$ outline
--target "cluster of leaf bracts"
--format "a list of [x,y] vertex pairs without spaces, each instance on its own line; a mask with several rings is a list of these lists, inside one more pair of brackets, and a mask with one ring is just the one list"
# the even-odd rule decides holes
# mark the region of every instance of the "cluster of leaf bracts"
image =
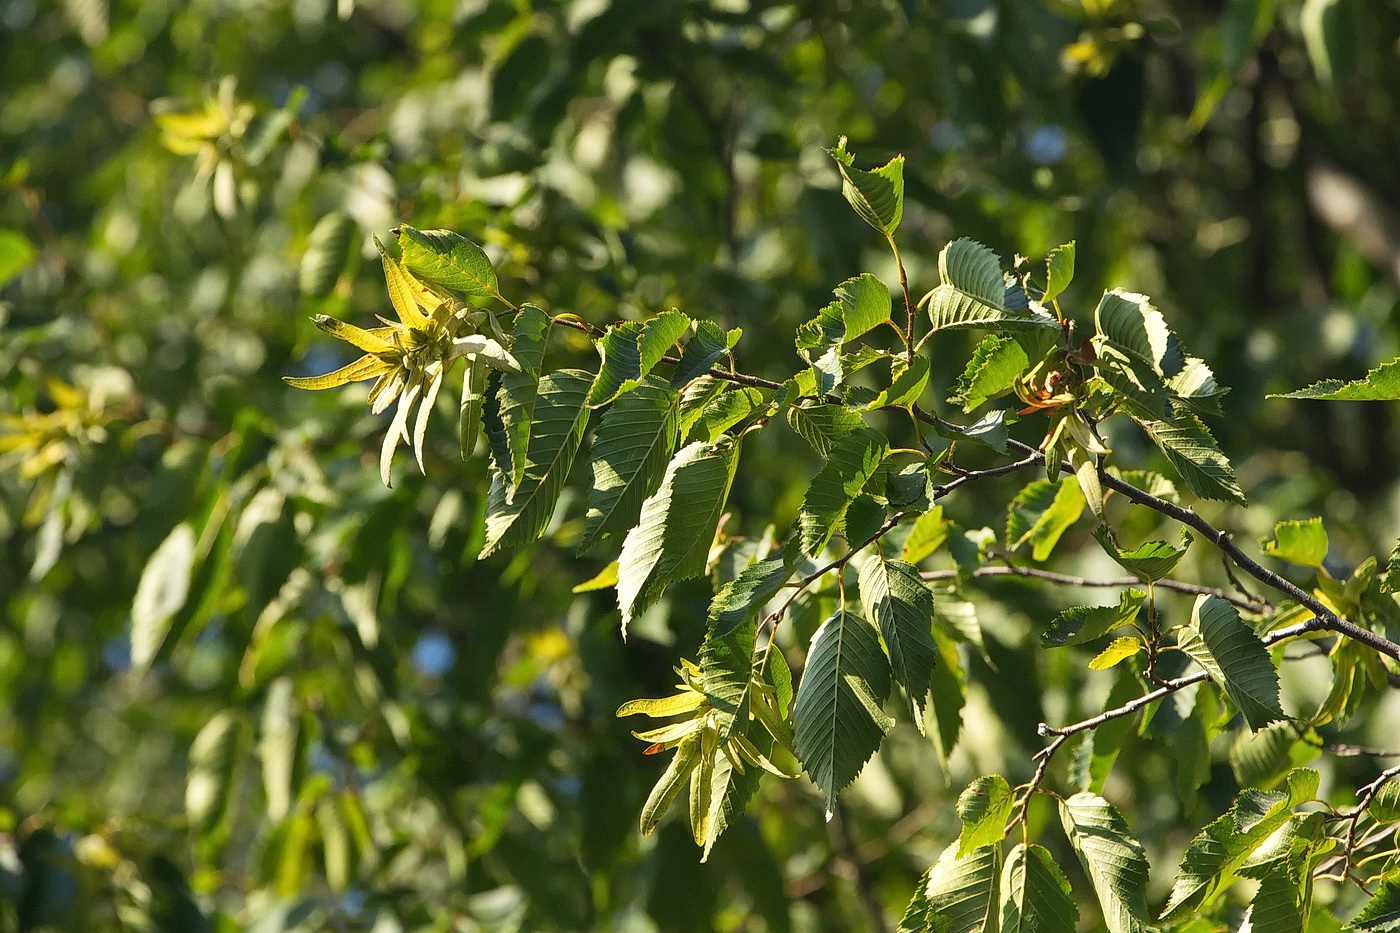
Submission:
[[631,700],[617,710],[618,717],[643,714],[656,718],[687,717],[658,728],[632,733],[648,745],[645,755],[673,749],[677,752],[643,807],[640,823],[643,835],[649,835],[684,786],[689,783],[691,826],[696,843],[707,857],[715,841],[741,807],[755,782],[749,768],[759,768],[781,777],[795,777],[796,773],[783,770],[770,759],[775,749],[792,756],[792,736],[785,715],[792,698],[790,674],[780,652],[762,653],[762,661],[771,663],[772,674],[764,674],[765,662],[752,665],[744,682],[746,659],[740,652],[710,651],[705,669],[685,659],[680,663],[678,693],[667,698]]

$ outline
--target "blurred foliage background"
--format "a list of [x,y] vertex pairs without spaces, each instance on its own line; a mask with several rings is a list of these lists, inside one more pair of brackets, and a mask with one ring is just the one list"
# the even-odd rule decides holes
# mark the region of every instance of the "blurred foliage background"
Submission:
[[[291,391],[278,376],[316,374],[350,360],[306,319],[317,312],[363,323],[389,308],[372,242],[400,221],[455,230],[487,246],[509,295],[601,324],[675,308],[746,331],[737,353],[744,371],[783,379],[797,365],[787,334],[829,300],[832,286],[868,268],[894,281],[887,255],[841,199],[837,173],[823,150],[845,134],[864,165],[905,153],[909,202],[900,242],[917,294],[936,284],[936,250],[955,235],[1033,257],[1075,238],[1079,273],[1062,306],[1086,317],[1105,286],[1149,293],[1178,333],[1235,390],[1214,429],[1255,508],[1207,504],[1212,520],[1250,541],[1281,519],[1326,515],[1339,575],[1400,535],[1400,430],[1391,407],[1264,400],[1325,376],[1351,378],[1400,353],[1399,6],[1386,0],[1041,0],[688,0],[537,2],[526,0],[11,0],[0,6],[0,761],[0,928],[28,930],[889,930],[923,869],[956,832],[949,794],[989,769],[1026,777],[1040,719],[1099,708],[1104,686],[1070,664],[1038,658],[1034,634],[1067,595],[1008,583],[975,602],[989,652],[972,663],[964,741],[944,769],[918,734],[898,730],[829,823],[807,783],[772,781],[703,866],[680,820],[642,840],[635,817],[659,769],[611,715],[623,699],[668,692],[676,659],[698,646],[708,588],[682,589],[621,641],[610,593],[570,593],[612,557],[573,558],[582,508],[566,499],[545,542],[528,552],[478,564],[485,466],[457,460],[446,404],[432,431],[426,479],[398,464],[396,489],[383,489],[372,465],[384,422],[365,413],[362,394]],[[1159,751],[1142,744],[1109,793],[1156,845],[1177,846],[1235,792],[1221,762],[1199,798],[1177,799]],[[816,462],[763,436],[743,461],[728,531],[753,536],[793,518]],[[1006,493],[949,500],[961,526],[1002,525]],[[935,347],[935,380],[951,383],[969,349],[958,337]],[[1203,546],[1187,562],[1204,583],[1222,574]],[[589,368],[595,357],[583,338],[553,351]],[[1347,738],[1385,744],[1382,716]],[[1114,441],[1149,464],[1156,453],[1126,435]]]

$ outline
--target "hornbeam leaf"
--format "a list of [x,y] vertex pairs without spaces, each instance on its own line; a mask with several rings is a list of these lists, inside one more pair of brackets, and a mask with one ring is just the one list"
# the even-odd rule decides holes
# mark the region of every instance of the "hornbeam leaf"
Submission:
[[1120,549],[1111,525],[1099,525],[1093,532],[1094,536],[1111,558],[1145,583],[1153,583],[1168,576],[1184,556],[1192,538],[1183,530],[1179,548],[1162,541],[1149,542],[1127,551]]
[[701,862],[706,861],[716,840],[742,813],[745,806],[758,787],[760,770],[756,767],[738,768],[729,754],[717,749],[711,753],[711,764],[706,775],[707,782],[696,781],[698,774],[692,774],[692,795],[708,783],[708,793],[703,792],[699,801],[693,798],[691,803],[692,831],[696,842],[702,849]]
[[702,575],[738,460],[738,443],[727,436],[714,445],[698,441],[684,447],[670,460],[657,490],[643,503],[638,524],[628,532],[620,554],[617,586],[624,635],[631,620],[660,597],[670,583]]
[[524,477],[527,460],[527,450],[533,421],[546,338],[551,321],[548,315],[537,307],[525,305],[517,316],[514,323],[511,352],[521,369],[517,372],[507,372],[503,374],[499,391],[499,415],[505,428],[511,466],[507,477],[510,495],[518,488]]
[[876,229],[891,237],[902,220],[904,195],[903,156],[896,156],[885,165],[869,171],[854,168],[854,157],[847,150],[846,137],[841,137],[836,148],[827,150],[836,161],[842,177],[842,192],[859,216]]
[[1320,568],[1328,550],[1328,537],[1320,517],[1301,521],[1286,521],[1275,524],[1273,540],[1262,541],[1264,553],[1297,565]]
[[712,443],[730,428],[768,404],[771,393],[754,387],[729,386],[706,404],[691,428],[689,436],[697,440],[704,440]]
[[1246,923],[1240,929],[1249,933],[1304,933],[1304,917],[1302,907],[1299,902],[1300,886],[1286,868],[1280,868],[1264,876],[1250,904]]
[[1140,638],[1129,636],[1124,636],[1115,639],[1087,664],[1090,670],[1106,670],[1137,654],[1145,648]]
[[1078,912],[1068,880],[1044,847],[1018,844],[1008,858],[1002,876],[1002,897],[1000,919],[1000,933],[1074,933],[1078,920]]
[[733,580],[725,584],[711,601],[708,614],[711,637],[724,636],[755,615],[788,581],[796,569],[795,561],[786,559],[787,555],[756,562],[747,567]]
[[1182,405],[1172,405],[1172,421],[1154,421],[1138,419],[1139,423],[1175,468],[1192,492],[1204,498],[1245,504],[1245,498],[1231,465],[1204,424]]
[[873,274],[865,273],[842,282],[835,290],[836,300],[821,310],[816,318],[800,326],[796,334],[796,345],[809,360],[820,355],[832,347],[839,347],[890,319],[892,304],[890,290]]
[[813,637],[793,710],[794,750],[810,776],[825,795],[828,818],[832,814],[837,794],[858,775],[893,723],[881,708],[890,688],[890,667],[873,625],[842,608],[822,623]]
[[933,330],[963,327],[984,327],[1006,330],[1059,328],[1055,318],[1029,304],[1024,308],[1011,308],[1006,301],[1007,288],[999,257],[985,246],[968,239],[959,239],[949,243],[939,254],[939,269],[942,283],[925,297]]
[[1288,777],[1287,791],[1269,792],[1248,788],[1239,795],[1231,809],[1208,825],[1192,840],[1182,858],[1169,900],[1160,917],[1167,921],[1189,909],[1204,911],[1236,878],[1250,857],[1268,838],[1291,818],[1294,808],[1315,796],[1318,784],[1317,772],[1296,768]]
[[598,344],[602,362],[588,397],[588,405],[598,407],[639,384],[642,380],[689,328],[693,321],[679,311],[670,311],[644,322],[631,321],[611,326]]
[[964,856],[981,847],[997,845],[1006,835],[1006,825],[1015,799],[1006,779],[999,775],[977,777],[959,796],[956,807],[962,828],[957,844],[958,856]]
[[736,724],[742,733],[749,719],[749,689],[752,679],[756,626],[750,621],[722,635],[711,632],[707,634],[700,653],[701,686],[710,703],[721,743],[727,741]]
[[961,404],[964,412],[969,412],[989,400],[1012,390],[1016,380],[1029,366],[1029,359],[1023,347],[1013,337],[991,334],[982,339],[954,386],[948,402]]
[[682,740],[667,768],[651,792],[641,811],[640,820],[640,829],[643,836],[649,836],[688,780],[700,759],[700,735],[693,735]]
[[900,933],[909,930],[918,933],[995,933],[998,921],[997,909],[1000,899],[1001,851],[999,846],[985,846],[960,857],[958,846],[956,842],[944,850],[935,864],[920,878],[919,886],[900,924]]
[[1094,366],[1098,377],[1114,391],[1123,409],[1136,418],[1151,421],[1167,419],[1171,412],[1169,388],[1149,365],[1124,352],[1113,344],[1100,342],[1095,345]]
[[737,328],[726,332],[713,322],[704,320],[696,322],[695,332],[686,343],[679,363],[672,374],[671,387],[679,391],[694,380],[707,374],[715,363],[735,345],[742,332]]
[[512,497],[508,496],[508,483],[501,467],[493,467],[486,509],[486,538],[480,557],[485,558],[505,548],[517,546],[540,536],[548,524],[582,439],[587,419],[586,394],[591,383],[591,375],[581,370],[561,370],[545,376],[539,381],[532,430],[527,450],[525,475]]
[[[1284,721],[1271,723],[1254,733],[1241,733],[1232,745],[1229,754],[1230,765],[1239,786],[1253,786],[1271,790],[1284,776],[1293,763],[1293,750],[1301,745],[1302,730],[1292,722]],[[1300,746],[1305,750],[1309,746]]]
[[460,403],[458,429],[460,450],[463,460],[469,460],[475,449],[481,426],[489,378],[492,371],[482,359],[467,360],[464,369],[464,385]]
[[966,701],[964,672],[955,642],[935,632],[934,638],[938,653],[931,673],[930,702],[932,717],[926,715],[926,724],[935,752],[945,768],[960,734],[962,723],[962,712]]
[[842,405],[815,403],[808,405],[787,407],[786,416],[789,426],[813,448],[817,455],[825,459],[829,455],[833,445],[847,435],[865,425],[859,413]]
[[461,292],[470,297],[499,297],[497,275],[488,257],[478,245],[449,230],[420,230],[401,224],[396,230],[405,266],[418,277]]
[[1193,605],[1191,625],[1179,633],[1179,647],[1199,663],[1222,688],[1245,716],[1251,728],[1256,731],[1271,722],[1287,718],[1280,707],[1278,675],[1267,649],[1250,628],[1242,621],[1233,605],[1221,597],[1201,595]]
[[1057,484],[1046,480],[1036,480],[1024,487],[1013,499],[1008,508],[1006,539],[1008,549],[1014,551],[1029,542],[1032,546],[1032,558],[1037,561],[1046,560],[1061,537],[1082,515],[1086,501],[1078,482],[1066,477]]
[[680,396],[669,388],[665,382],[653,376],[631,391],[618,398],[604,413],[591,449],[592,486],[589,493],[585,528],[578,549],[583,552],[604,538],[627,529],[635,522],[645,498],[653,492],[666,465],[679,443]]
[[1131,623],[1135,620],[1146,597],[1142,590],[1129,589],[1122,592],[1118,606],[1076,607],[1064,610],[1057,614],[1050,626],[1041,636],[1042,643],[1050,648],[1086,643],[1107,634],[1115,629]]
[[1147,364],[1158,377],[1165,379],[1178,375],[1185,366],[1185,355],[1176,336],[1167,325],[1164,318],[1151,304],[1146,296],[1114,288],[1104,294],[1095,312],[1095,325],[1098,334],[1113,345]]
[[858,578],[861,601],[868,617],[877,624],[887,647],[895,682],[901,686],[906,699],[906,706],[920,731],[925,731],[924,710],[929,689],[936,648],[931,631],[934,611],[933,593],[923,581],[917,568],[903,561],[886,559],[878,551],[861,565]]
[[1095,889],[1110,933],[1138,933],[1151,926],[1146,897],[1149,869],[1146,853],[1117,810],[1103,798],[1093,794],[1080,792],[1061,802],[1060,813],[1063,826]]
[[1400,357],[1371,369],[1364,379],[1343,383],[1339,380],[1325,380],[1306,388],[1283,394],[1270,394],[1268,398],[1282,398],[1349,401],[1386,401],[1400,399]]
[[1379,790],[1368,805],[1368,810],[1371,816],[1379,822],[1384,823],[1400,821],[1400,781],[1393,776]]
[[1198,412],[1217,415],[1221,414],[1220,398],[1229,392],[1228,387],[1221,386],[1216,381],[1213,373],[1204,361],[1195,357],[1187,356],[1184,367],[1181,372],[1167,380],[1167,386],[1173,395]]
[[1376,892],[1352,921],[1349,928],[1364,933],[1393,933],[1400,930],[1400,868],[1393,868],[1382,877]]
[[1058,296],[1072,281],[1075,271],[1075,240],[1051,249],[1046,258],[1047,273],[1045,293],[1042,300],[1048,303]]
[[842,438],[831,448],[828,459],[809,485],[799,517],[803,551],[810,556],[820,553],[842,523],[851,504],[889,454],[888,440],[882,433],[868,427],[861,427]]

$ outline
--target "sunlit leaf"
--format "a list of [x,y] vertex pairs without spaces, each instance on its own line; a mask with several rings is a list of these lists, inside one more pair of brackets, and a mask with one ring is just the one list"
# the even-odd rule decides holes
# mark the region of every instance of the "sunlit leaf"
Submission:
[[1000,915],[1000,933],[1074,933],[1078,919],[1078,912],[1068,880],[1048,851],[1041,847],[1017,844],[1007,859],[1001,880],[1002,896]]
[[931,631],[934,612],[933,594],[920,576],[916,567],[903,561],[886,559],[877,552],[861,565],[858,578],[861,601],[867,615],[878,627],[886,645],[895,682],[900,685],[906,698],[906,707],[922,732],[925,728],[924,712],[936,650]]
[[833,444],[826,462],[810,484],[799,517],[804,553],[814,556],[820,552],[838,529],[852,503],[888,455],[889,449],[888,441],[882,433],[867,427],[860,427]]
[[964,412],[969,412],[989,400],[1011,391],[1017,379],[1031,364],[1023,347],[1012,337],[993,334],[983,338],[955,384],[948,402],[961,404]]
[[503,372],[499,393],[499,415],[505,429],[511,467],[506,477],[512,494],[524,479],[528,455],[527,448],[532,428],[547,335],[550,325],[549,315],[537,307],[526,305],[515,318],[511,348],[512,355],[519,365],[519,372]]
[[1124,636],[1115,639],[1087,664],[1090,670],[1107,670],[1144,650],[1144,646],[1140,638],[1129,636]]
[[1191,412],[1180,406],[1173,406],[1172,421],[1139,421],[1143,428],[1167,458],[1193,493],[1204,498],[1245,504],[1245,498],[1231,465],[1204,424]]
[[1060,802],[1060,812],[1062,824],[1094,887],[1110,933],[1138,933],[1151,927],[1152,919],[1147,908],[1146,895],[1149,873],[1147,854],[1117,810],[1102,797],[1088,793],[1078,793]]
[[1048,303],[1060,295],[1073,279],[1075,272],[1075,241],[1071,241],[1054,248],[1046,256],[1046,286],[1043,301]]
[[965,788],[957,800],[956,809],[962,828],[957,845],[958,856],[964,856],[983,846],[991,846],[1000,842],[1006,835],[1006,823],[1010,816],[1014,800],[1014,796],[1006,779],[998,775],[978,777]]
[[588,405],[596,407],[601,406],[640,383],[692,325],[690,318],[677,311],[669,311],[644,322],[631,321],[611,326],[597,346],[603,360],[588,397]]
[[235,709],[223,709],[215,712],[199,731],[190,747],[189,756],[189,771],[185,792],[185,812],[192,830],[199,835],[217,834],[225,824],[237,789],[237,778],[245,735],[244,723]]
[[1262,546],[1265,553],[1294,564],[1316,568],[1320,568],[1328,550],[1328,538],[1320,517],[1302,521],[1290,521],[1280,522],[1275,525],[1273,539],[1263,541]]
[[1257,730],[1271,722],[1286,718],[1279,704],[1279,685],[1277,672],[1267,650],[1254,632],[1242,621],[1233,605],[1220,597],[1202,595],[1194,602],[1190,627],[1182,630],[1179,636],[1179,646],[1203,667],[1222,688],[1245,716],[1251,728]]
[[1118,628],[1132,623],[1137,617],[1146,595],[1142,590],[1128,589],[1121,594],[1118,606],[1076,607],[1061,611],[1041,637],[1043,645],[1056,647],[1080,644],[1096,639]]
[[1081,516],[1085,505],[1085,499],[1077,483],[1067,478],[1056,483],[1041,479],[1031,482],[1016,495],[1008,507],[1006,530],[1007,549],[1014,551],[1028,543],[1032,545],[1032,558],[1037,561],[1046,561],[1061,537]]
[[578,550],[584,551],[603,539],[628,529],[636,520],[644,500],[654,491],[668,462],[679,442],[680,397],[661,380],[649,376],[645,383],[621,396],[604,412],[589,454],[593,478],[588,497],[588,507],[584,532]]
[[733,477],[738,457],[738,444],[727,437],[715,445],[697,441],[679,450],[667,465],[658,489],[643,503],[638,524],[627,534],[619,560],[618,595],[624,636],[631,619],[656,601],[671,583],[704,574],[707,558]]
[[812,447],[817,454],[824,459],[829,456],[833,445],[849,434],[865,426],[858,412],[840,405],[818,404],[792,406],[786,409],[786,416],[789,426]]
[[1059,328],[1059,324],[1052,316],[1028,306],[1024,309],[1009,307],[1006,301],[1006,285],[999,257],[985,246],[968,239],[959,239],[948,244],[939,254],[939,269],[942,283],[927,296],[927,307],[933,330],[964,327],[978,327],[1008,330]]
[[1270,394],[1269,398],[1283,398],[1352,401],[1386,401],[1400,399],[1400,357],[1378,366],[1369,371],[1365,378],[1345,383],[1338,380],[1326,380],[1309,387],[1284,394]]
[[904,201],[903,156],[896,156],[883,166],[869,171],[855,168],[853,155],[847,151],[846,137],[841,137],[836,148],[827,150],[836,161],[842,177],[842,192],[859,216],[876,229],[891,237],[902,220]]
[[172,618],[184,606],[188,596],[195,557],[196,541],[194,531],[188,523],[181,523],[175,527],[153,553],[143,569],[131,608],[131,664],[136,671],[144,671],[158,654],[169,631]]
[[1381,878],[1374,894],[1351,922],[1349,929],[1367,933],[1392,933],[1400,929],[1400,868],[1393,868]]
[[958,855],[958,843],[953,843],[946,848],[932,867],[921,877],[918,888],[901,924],[901,931],[907,929],[923,933],[993,933],[997,928],[1001,891],[1002,860],[1000,846],[984,846],[962,856]]
[[454,232],[447,230],[419,230],[402,223],[396,230],[404,265],[417,276],[475,298],[499,297],[496,272],[485,252],[476,244]]
[[726,332],[712,321],[702,320],[695,323],[695,332],[686,343],[680,360],[671,377],[671,387],[680,390],[694,380],[707,374],[713,365],[735,345],[742,333],[738,328]]
[[715,595],[710,604],[708,614],[711,635],[723,636],[756,614],[787,582],[795,570],[795,564],[784,557],[777,557],[753,563],[742,571],[737,578],[725,584]]
[[1146,583],[1152,583],[1168,577],[1185,554],[1192,539],[1183,531],[1180,546],[1174,546],[1162,541],[1148,542],[1129,550],[1122,550],[1118,545],[1115,534],[1110,526],[1100,525],[1094,530],[1094,536],[1109,555],[1125,569]]
[[1133,356],[1150,367],[1153,373],[1161,379],[1167,379],[1181,372],[1185,364],[1185,355],[1176,336],[1167,325],[1164,318],[1152,305],[1146,296],[1115,288],[1104,294],[1095,312],[1095,325],[1098,333],[1115,347]]

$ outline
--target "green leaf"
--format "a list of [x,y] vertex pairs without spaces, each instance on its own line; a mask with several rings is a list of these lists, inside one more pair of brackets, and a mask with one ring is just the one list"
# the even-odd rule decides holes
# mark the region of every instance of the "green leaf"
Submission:
[[1384,823],[1400,821],[1400,781],[1393,774],[1381,787],[1368,805],[1368,810],[1371,816],[1379,822]]
[[[480,358],[466,362],[464,369],[464,384],[459,410],[458,432],[460,452],[463,460],[469,460],[474,452],[481,427],[490,378],[493,370]],[[504,442],[504,433],[502,429],[501,438],[501,455],[508,462],[508,455]],[[497,460],[498,467],[503,461]],[[500,404],[498,398],[494,404]]]
[[701,686],[710,704],[720,744],[727,741],[732,730],[737,726],[741,733],[745,731],[749,716],[749,689],[751,683],[756,634],[756,626],[751,620],[720,634],[712,630],[707,634],[700,653]]
[[636,615],[656,601],[670,583],[702,575],[737,464],[739,445],[727,436],[714,445],[698,441],[680,449],[668,464],[658,489],[642,505],[639,523],[627,533],[619,560],[618,591],[623,633]]
[[708,403],[695,421],[688,436],[693,439],[714,442],[729,429],[754,413],[767,407],[771,393],[754,387],[729,386]]
[[916,565],[940,548],[948,537],[949,520],[943,517],[942,506],[934,506],[916,519],[902,546],[900,558],[909,563]]
[[1005,456],[1008,452],[1008,425],[1006,421],[1006,410],[994,410],[986,413],[977,421],[961,430],[961,437],[983,444]]
[[1078,920],[1078,910],[1068,881],[1048,851],[1041,847],[1018,844],[1011,852],[1002,875],[1002,898],[1000,920],[1000,933],[1074,933]]
[[[1088,732],[1076,750],[1071,769],[1072,779],[1082,790],[1094,793],[1101,793],[1116,761],[1126,744],[1132,740],[1134,725],[1131,717],[1119,716]],[[1116,709],[1141,696],[1141,686],[1138,677],[1131,669],[1123,669],[1102,705],[1103,710]]]
[[873,274],[865,273],[842,282],[834,291],[836,299],[820,311],[817,317],[800,326],[796,333],[796,346],[810,362],[833,347],[840,347],[891,319],[892,299],[889,289]]
[[1181,372],[1185,365],[1185,355],[1176,336],[1167,325],[1164,318],[1151,304],[1147,296],[1115,289],[1104,294],[1095,312],[1095,324],[1098,335],[1110,341],[1112,345],[1151,367],[1152,372],[1161,379],[1171,378]]
[[1030,307],[1010,308],[1006,301],[1006,286],[999,257],[985,246],[968,239],[959,239],[948,244],[939,254],[939,269],[942,282],[926,298],[933,331],[952,328],[979,327],[1003,330],[1058,328],[1059,324],[1052,316]]
[[917,568],[903,561],[887,560],[877,551],[860,566],[858,580],[861,601],[867,615],[878,626],[887,648],[894,679],[904,691],[908,710],[921,731],[925,731],[924,711],[936,649],[931,631],[934,612],[933,593],[923,581]]
[[1236,879],[1253,852],[1290,819],[1293,809],[1317,795],[1318,773],[1298,768],[1288,776],[1287,792],[1267,792],[1249,788],[1240,794],[1229,811],[1208,825],[1192,840],[1182,858],[1169,900],[1161,916],[1164,921],[1181,915],[1188,909],[1203,911]]
[[1120,627],[1130,624],[1137,618],[1146,595],[1142,590],[1128,589],[1121,594],[1118,606],[1076,607],[1059,612],[1049,627],[1041,636],[1042,643],[1049,648],[1082,644],[1096,639]]
[[1142,641],[1138,638],[1130,636],[1124,636],[1115,639],[1107,646],[1093,659],[1088,663],[1088,669],[1097,671],[1109,669],[1127,659],[1136,655],[1144,649]]
[[407,225],[401,225],[394,231],[398,237],[404,265],[417,276],[475,298],[499,297],[497,275],[488,257],[477,244],[449,230],[418,230]]
[[[301,259],[299,270],[299,287],[303,296],[322,297],[330,293],[345,266],[348,259],[356,226],[353,220],[343,211],[332,211],[319,219],[309,235],[307,248]],[[0,284],[3,284],[3,270],[0,268]]]
[[1271,789],[1287,774],[1294,763],[1292,752],[1302,744],[1300,730],[1293,722],[1273,722],[1252,734],[1242,732],[1230,748],[1229,758],[1231,769],[1239,785]]
[[1013,337],[991,334],[982,339],[954,386],[948,402],[961,404],[964,412],[969,412],[989,400],[1012,390],[1017,378],[1031,365],[1026,352]]
[[1006,834],[1006,826],[1015,798],[1006,779],[998,775],[978,777],[964,789],[957,801],[956,808],[962,827],[957,844],[957,855],[964,856],[981,847],[999,844]]
[[929,706],[933,715],[926,714],[925,719],[929,737],[941,764],[946,768],[948,758],[956,745],[962,726],[962,712],[965,705],[965,677],[956,644],[950,639],[935,631],[934,637],[937,653],[931,674]]
[[686,784],[700,760],[700,739],[698,734],[693,734],[682,740],[676,748],[676,753],[644,803],[640,816],[640,831],[643,836],[649,836]]
[[544,531],[554,510],[584,433],[588,411],[584,403],[591,380],[590,374],[579,370],[560,370],[540,378],[524,477],[512,496],[508,496],[508,484],[501,468],[494,468],[486,508],[486,539],[479,557],[486,558],[504,549],[518,546],[539,537]]
[[1164,381],[1149,365],[1129,355],[1111,344],[1101,344],[1096,347],[1094,365],[1098,377],[1113,390],[1121,407],[1133,417],[1147,421],[1160,421],[1171,416],[1170,394]]
[[1191,626],[1179,632],[1179,647],[1198,662],[1223,689],[1244,715],[1251,728],[1256,731],[1271,722],[1286,718],[1279,704],[1279,685],[1277,672],[1266,648],[1250,628],[1242,621],[1233,605],[1219,596],[1199,596],[1193,606]]
[[1180,406],[1173,406],[1172,416],[1175,423],[1160,421],[1138,421],[1144,430],[1172,464],[1193,493],[1203,498],[1246,504],[1245,498],[1231,466],[1207,428],[1194,414]]
[[888,440],[881,432],[863,426],[840,439],[831,449],[828,459],[811,482],[799,515],[803,551],[810,556],[818,555],[840,526],[851,504],[884,461],[889,452]]
[[1328,551],[1328,537],[1320,517],[1306,520],[1278,522],[1275,526],[1273,539],[1261,542],[1264,553],[1294,564],[1320,569]]
[[944,850],[934,865],[923,875],[900,928],[901,932],[907,929],[923,933],[995,933],[998,921],[997,910],[1000,899],[1001,851],[999,846],[986,846],[960,857],[957,844],[953,843]]
[[1085,504],[1083,493],[1076,481],[1066,477],[1057,484],[1046,480],[1036,480],[1024,487],[1013,499],[1008,509],[1005,537],[1008,549],[1014,552],[1027,543],[1032,544],[1032,557],[1036,562],[1047,560],[1060,537],[1081,517]]
[[1096,891],[1110,933],[1137,933],[1151,927],[1151,920],[1146,901],[1149,868],[1146,853],[1117,810],[1102,797],[1088,793],[1078,793],[1061,802],[1060,811],[1062,824]]
[[0,288],[5,285],[33,262],[36,252],[33,246],[26,237],[16,231],[0,229]]
[[904,195],[903,156],[896,156],[883,166],[869,171],[854,168],[854,156],[846,150],[847,142],[844,136],[839,139],[837,148],[826,150],[836,161],[842,177],[842,193],[861,218],[888,237],[892,236],[902,219]]
[[795,571],[795,563],[781,556],[753,563],[747,567],[733,580],[722,586],[710,603],[708,614],[711,636],[727,634],[755,615],[767,602],[781,590]]
[[912,366],[901,357],[891,357],[891,374],[888,386],[880,390],[873,399],[864,406],[865,410],[872,410],[887,406],[897,406],[906,407],[917,403],[927,387],[930,374],[930,364],[927,357],[921,355],[915,357]]
[[237,787],[237,777],[245,734],[243,723],[237,711],[232,709],[223,709],[215,712],[198,732],[190,747],[189,756],[189,771],[185,792],[185,811],[192,831],[199,836],[222,834]]
[[818,455],[824,459],[828,457],[833,446],[844,437],[866,425],[858,412],[839,404],[805,403],[800,406],[789,407],[786,412],[787,422],[794,432],[809,444]]
[[1247,919],[1248,933],[1303,933],[1304,927],[1303,911],[1299,902],[1300,885],[1287,870],[1279,869],[1264,876],[1250,904]]
[[1400,357],[1371,369],[1364,379],[1343,383],[1339,380],[1325,380],[1309,387],[1284,394],[1270,394],[1268,398],[1282,398],[1351,401],[1387,401],[1400,399]]
[[877,748],[893,721],[880,709],[890,688],[890,667],[873,625],[846,610],[839,610],[820,625],[811,642],[793,710],[794,750],[814,782],[824,792],[827,812],[832,813],[838,792],[854,779]]
[[1174,396],[1197,412],[1218,415],[1222,413],[1220,398],[1229,392],[1228,388],[1218,384],[1209,366],[1199,358],[1187,356],[1183,370],[1166,381],[1167,387]]
[[691,775],[691,823],[694,840],[702,850],[701,862],[706,861],[718,837],[739,817],[758,785],[759,768],[751,767],[741,770],[735,766],[733,760],[718,748],[706,749],[702,747],[702,758],[699,766]]
[[548,315],[537,307],[525,305],[514,321],[511,351],[521,371],[503,373],[499,393],[499,415],[505,429],[511,465],[507,480],[512,495],[524,478],[528,453],[527,449],[533,422],[546,340],[551,321]]
[[1178,548],[1161,541],[1148,542],[1128,551],[1120,550],[1111,526],[1099,525],[1094,531],[1094,537],[1114,560],[1144,583],[1154,583],[1169,576],[1185,554],[1192,540],[1186,532],[1182,531],[1181,544]]
[[691,326],[692,320],[680,312],[672,310],[644,322],[629,321],[611,326],[597,345],[603,359],[588,398],[590,407],[600,407],[639,384]]
[[1393,933],[1400,930],[1400,868],[1393,868],[1381,878],[1375,893],[1353,920],[1348,928],[1363,933]]
[[1060,295],[1073,279],[1075,271],[1075,240],[1052,249],[1046,257],[1047,276],[1045,292],[1042,299],[1045,302],[1050,302]]
[[717,361],[732,349],[743,332],[737,328],[727,332],[711,321],[702,320],[695,323],[695,332],[686,343],[681,358],[672,375],[671,387],[679,391],[696,379],[706,375]]
[[173,529],[151,555],[142,572],[131,608],[131,662],[133,670],[143,673],[156,657],[165,641],[175,616],[186,603],[196,556],[196,536],[190,523],[181,523]]
[[645,498],[653,492],[679,441],[680,396],[656,377],[648,377],[645,382],[617,399],[604,413],[591,449],[592,485],[589,492],[585,526],[578,550],[583,552],[605,538],[630,528],[635,522]]

